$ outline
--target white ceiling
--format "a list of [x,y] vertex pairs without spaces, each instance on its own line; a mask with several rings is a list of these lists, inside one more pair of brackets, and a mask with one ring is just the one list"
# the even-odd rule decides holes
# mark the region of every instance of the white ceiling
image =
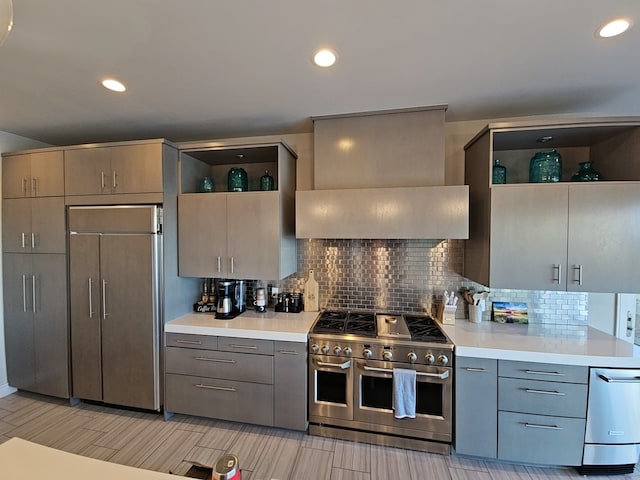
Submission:
[[[14,0],[14,28],[0,50],[0,130],[57,145],[158,137],[178,141],[236,136],[311,131],[310,116],[448,104],[447,121],[559,114],[640,115],[640,1],[636,0],[235,0]],[[636,25],[619,38],[596,39],[597,27],[616,16],[630,17]],[[332,69],[320,69],[311,63],[312,52],[323,45],[338,51],[338,63]],[[108,92],[98,82],[105,76],[116,76],[129,86],[125,95]]]

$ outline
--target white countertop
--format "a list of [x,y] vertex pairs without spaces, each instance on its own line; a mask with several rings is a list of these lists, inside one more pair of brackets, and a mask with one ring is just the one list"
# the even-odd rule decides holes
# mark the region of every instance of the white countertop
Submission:
[[231,320],[224,320],[216,319],[213,313],[190,313],[164,324],[165,332],[175,333],[205,335],[286,341],[306,343],[309,330],[319,313],[317,312],[283,313],[271,311],[259,313],[252,310],[248,310]]
[[88,480],[174,480],[182,477],[132,467],[103,461],[69,453],[23,440],[19,438],[12,438],[0,445],[0,478],[5,479]]
[[564,364],[606,367],[640,368],[640,349],[633,344],[622,340],[591,327],[567,329],[565,333],[560,333],[558,328],[547,328],[539,324],[503,324],[492,322],[473,323],[466,320],[457,320],[455,325],[441,325],[444,331],[454,343],[457,356]]

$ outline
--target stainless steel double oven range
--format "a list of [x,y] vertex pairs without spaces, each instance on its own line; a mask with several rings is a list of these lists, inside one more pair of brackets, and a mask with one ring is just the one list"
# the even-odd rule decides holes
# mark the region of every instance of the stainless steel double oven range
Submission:
[[[328,310],[320,313],[309,334],[309,434],[449,454],[452,437],[452,425],[453,345],[431,317],[424,315],[394,314],[354,311],[335,311]],[[393,408],[393,368],[412,369],[416,371],[416,418],[395,418]]]

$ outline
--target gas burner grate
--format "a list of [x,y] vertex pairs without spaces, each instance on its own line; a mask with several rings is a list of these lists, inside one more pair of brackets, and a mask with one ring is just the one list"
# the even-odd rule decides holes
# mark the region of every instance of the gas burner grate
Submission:
[[428,341],[442,343],[447,341],[446,337],[431,317],[427,316],[405,316],[404,318],[410,333],[412,340],[421,341]]
[[355,334],[374,337],[376,336],[376,324],[373,317],[368,320],[359,320],[350,318],[347,322],[345,326],[345,333]]
[[313,329],[313,333],[330,333],[343,332],[345,324],[345,320],[341,319],[323,318],[319,318],[316,323]]

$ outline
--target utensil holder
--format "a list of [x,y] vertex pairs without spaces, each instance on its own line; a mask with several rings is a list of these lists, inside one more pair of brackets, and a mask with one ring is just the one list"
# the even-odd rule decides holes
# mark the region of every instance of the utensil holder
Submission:
[[469,310],[469,321],[473,323],[480,323],[482,322],[483,312],[481,305],[470,305],[468,306]]

